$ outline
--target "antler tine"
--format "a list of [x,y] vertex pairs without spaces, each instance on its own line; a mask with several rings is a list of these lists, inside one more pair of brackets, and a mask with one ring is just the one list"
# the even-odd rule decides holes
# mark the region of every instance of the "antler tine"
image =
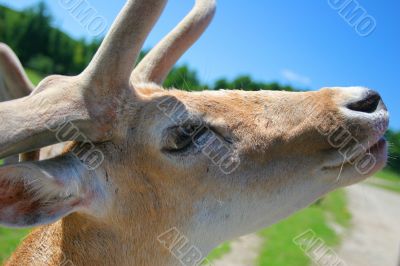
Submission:
[[[51,129],[60,127],[68,121],[72,121],[76,127],[81,128],[80,121],[90,121],[88,116],[82,108],[73,104],[66,93],[59,95],[55,95],[55,91],[51,90],[35,95],[0,103],[0,158],[4,158],[13,155],[36,150],[46,146],[60,142],[57,138],[56,134]],[[83,129],[82,132],[92,139],[96,138],[91,131]],[[87,127],[93,126],[98,131],[97,125],[93,123]],[[49,102],[45,101],[49,98]]]
[[[3,43],[0,43],[0,102],[7,101],[27,96],[33,91],[34,85],[30,81],[25,72],[20,61],[17,56],[10,47]],[[18,156],[16,155],[4,159],[4,163],[9,164],[18,162]],[[39,152],[35,152],[36,155]]]
[[34,87],[28,78],[18,58],[12,50],[5,43],[0,43],[0,79],[3,79],[4,84],[1,84],[0,85],[4,85],[4,87],[0,87],[0,101],[5,101],[9,100],[23,97],[29,95],[33,91]]
[[154,82],[158,84],[162,84],[168,74],[179,59],[200,37],[204,32],[212,20],[214,16],[216,8],[216,0],[196,0],[195,6],[192,10],[177,27],[158,44],[141,62],[136,68],[132,74],[131,78],[132,82]]
[[95,56],[84,73],[88,74],[93,78],[103,84],[116,86],[128,84],[130,75],[145,40],[161,13],[166,4],[167,0],[128,0],[122,11],[104,40]]

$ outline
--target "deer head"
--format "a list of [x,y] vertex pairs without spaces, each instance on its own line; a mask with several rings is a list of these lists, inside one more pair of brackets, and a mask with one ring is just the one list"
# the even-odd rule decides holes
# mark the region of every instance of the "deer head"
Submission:
[[23,227],[49,224],[68,216],[97,226],[110,233],[115,241],[124,241],[128,246],[139,239],[151,246],[158,245],[156,237],[171,228],[179,228],[202,251],[207,252],[220,242],[267,226],[306,206],[329,191],[363,180],[383,167],[386,161],[386,143],[382,137],[388,125],[388,113],[379,95],[365,88],[326,88],[313,92],[239,91],[216,91],[188,92],[171,89],[163,89],[160,85],[177,60],[201,35],[213,17],[215,9],[215,0],[197,0],[195,7],[182,23],[154,48],[134,70],[133,67],[144,40],[160,15],[166,0],[128,0],[89,66],[76,77],[51,76],[43,80],[30,96],[0,104],[0,157],[31,151],[63,141],[75,141],[68,151],[56,158],[32,162],[25,162],[0,168],[0,225]]

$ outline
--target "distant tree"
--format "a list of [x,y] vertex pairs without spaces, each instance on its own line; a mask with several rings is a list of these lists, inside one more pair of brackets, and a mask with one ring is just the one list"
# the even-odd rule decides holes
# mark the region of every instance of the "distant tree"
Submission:
[[215,90],[224,89],[228,89],[230,85],[228,81],[225,79],[220,79],[216,81],[214,87]]
[[386,133],[386,137],[389,143],[389,152],[390,156],[389,157],[388,168],[392,170],[400,173],[400,132],[395,132],[391,130],[390,130]]
[[52,72],[54,68],[54,64],[52,59],[46,56],[39,54],[39,55],[32,57],[26,65],[29,68],[37,70],[40,70],[40,72],[45,73],[50,73]]
[[233,81],[229,81],[225,79],[220,79],[216,81],[213,87],[213,88],[217,90],[220,89],[225,89],[244,90],[248,91],[271,90],[277,90],[294,91],[293,87],[287,86],[283,86],[277,83],[267,83],[254,81],[250,76],[246,75],[242,75],[234,79]]
[[80,40],[76,45],[74,50],[73,61],[73,70],[74,72],[78,72],[83,69],[85,68],[86,61],[87,61],[85,57],[85,44],[83,40]]
[[185,66],[176,67],[171,71],[163,85],[168,88],[176,88],[188,91],[196,91],[208,89],[207,86],[202,85],[199,80],[196,71],[192,70],[190,70],[188,66],[184,65]]
[[76,74],[82,71],[85,66],[89,63],[93,55],[99,46],[100,41],[96,40],[89,43],[84,40],[75,40],[57,28],[53,26],[53,20],[44,1],[38,4],[25,10],[18,12],[4,6],[0,6],[0,41],[7,43],[19,56],[23,64],[31,67],[35,67],[35,70],[45,75],[52,73],[63,74]]

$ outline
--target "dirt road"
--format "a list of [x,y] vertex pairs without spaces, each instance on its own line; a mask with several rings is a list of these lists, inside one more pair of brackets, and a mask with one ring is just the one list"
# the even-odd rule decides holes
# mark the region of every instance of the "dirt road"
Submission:
[[213,266],[252,266],[257,258],[259,254],[260,249],[263,243],[263,239],[255,234],[251,234],[240,238],[236,240],[231,243],[231,251],[222,258],[214,262],[213,261]]
[[398,194],[365,184],[358,184],[347,189],[349,201],[349,209],[353,217],[352,221],[353,225],[349,232],[345,234],[342,245],[338,252],[339,257],[347,263],[347,266],[399,266],[400,244],[400,194]]

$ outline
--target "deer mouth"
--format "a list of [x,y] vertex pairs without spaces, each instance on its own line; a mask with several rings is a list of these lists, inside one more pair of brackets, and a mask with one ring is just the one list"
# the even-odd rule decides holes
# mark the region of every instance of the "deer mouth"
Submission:
[[370,152],[372,152],[378,149],[381,149],[385,144],[386,146],[387,142],[385,138],[385,137],[382,136],[376,143],[371,145],[369,148]]
[[361,153],[359,153],[351,157],[347,157],[339,152],[341,151],[337,151],[340,155],[340,163],[337,163],[323,167],[323,172],[328,172],[339,173],[339,177],[345,172],[351,172],[350,179],[354,178],[360,181],[366,178],[371,176],[383,168],[384,168],[387,162],[388,155],[387,146],[387,141],[382,135],[377,141],[370,145]]
[[375,169],[377,169],[379,170],[385,166],[387,162],[388,150],[387,140],[382,136],[379,140],[368,149],[367,153],[368,153],[374,156],[376,164]]
[[354,167],[357,173],[360,174],[359,177],[367,178],[373,175],[377,172],[381,170],[386,166],[388,157],[388,147],[386,139],[382,136],[377,142],[373,144],[369,147],[364,155],[360,156],[358,160],[352,167]]

